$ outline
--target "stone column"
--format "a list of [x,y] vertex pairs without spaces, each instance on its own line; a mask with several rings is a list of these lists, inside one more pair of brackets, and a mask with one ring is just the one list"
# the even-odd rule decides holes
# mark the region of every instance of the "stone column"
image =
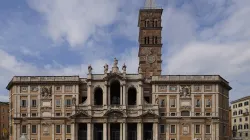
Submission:
[[105,84],[103,91],[103,105],[106,106],[107,104],[107,85]]
[[41,128],[40,124],[37,124],[37,130],[38,140],[40,140],[41,134],[41,130],[40,126]]
[[123,123],[120,123],[120,140],[123,140]]
[[13,131],[16,131],[16,140],[19,140],[21,132],[20,134],[21,129],[20,131],[21,127],[20,128],[21,124],[19,123],[20,124],[16,124],[17,128],[17,129]]
[[74,140],[75,138],[76,132],[75,127],[75,123],[72,123],[71,126],[71,139]]
[[137,92],[137,105],[142,105],[143,104],[142,100],[143,102],[142,96],[143,98],[143,93],[141,85],[140,84],[138,89],[139,89]]
[[122,86],[121,84],[120,89],[120,105],[121,105],[125,104],[123,102],[123,95],[122,91],[123,93]]
[[108,137],[107,130],[107,123],[105,123],[107,122],[103,123],[103,140],[107,140],[107,135]]
[[[65,98],[64,97],[66,96],[62,95],[62,116],[65,116],[65,107],[66,109]],[[53,109],[54,103],[52,107],[53,115],[55,115],[55,111],[54,113],[55,110]],[[54,102],[54,98],[52,99]],[[54,97],[53,95],[51,96]]]
[[205,103],[204,94],[202,94],[202,99],[201,100],[202,104],[201,108],[202,106],[201,110],[202,109],[201,113],[202,111],[202,116],[205,116]]
[[62,140],[65,140],[65,132],[66,134],[65,129],[65,124],[62,124],[62,134],[61,132],[62,136]]
[[90,105],[91,105],[92,98],[91,95],[91,83],[88,83],[87,86],[87,102],[88,100],[87,104]]
[[143,124],[144,123],[141,122],[137,123],[137,140],[143,140]]
[[55,123],[51,124],[51,126],[52,132],[51,130],[52,136],[52,140],[56,139],[55,138],[54,134],[55,134],[54,130],[55,132],[55,124],[53,124]]
[[179,98],[180,100],[180,94],[177,94],[176,104],[177,110],[177,116],[180,116],[180,103]]
[[201,127],[202,131],[201,129],[202,139],[205,140],[205,133],[206,135],[205,130],[205,126],[207,125],[203,124],[201,125],[202,129]]
[[107,126],[108,126],[107,139],[110,140],[111,135],[110,128],[110,123],[108,123]]
[[[158,129],[159,131],[159,127],[158,123],[154,123],[153,126],[153,139],[158,140],[159,133]],[[177,140],[178,138],[178,132],[177,134]]]
[[191,139],[193,140],[194,139],[194,135],[195,131],[194,128],[194,124],[191,124],[191,130],[190,131],[191,135]]
[[124,83],[122,87],[123,87],[123,105],[127,106],[127,98],[126,87]]
[[123,123],[123,139],[121,140],[127,140],[127,124],[125,123]]
[[92,140],[92,131],[93,133],[92,128],[92,124],[91,123],[87,123],[87,140]]
[[17,132],[15,131],[19,130],[17,128],[17,126],[14,122],[13,126],[12,137],[13,135],[13,140],[17,140]]
[[27,139],[29,140],[30,139],[31,131],[30,126],[31,128],[31,124],[29,124],[31,123],[27,124]]

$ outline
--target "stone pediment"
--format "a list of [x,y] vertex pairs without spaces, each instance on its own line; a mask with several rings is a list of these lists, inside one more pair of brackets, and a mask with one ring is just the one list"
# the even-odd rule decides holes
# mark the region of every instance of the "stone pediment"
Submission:
[[152,111],[147,111],[143,113],[138,117],[151,118],[157,118],[160,116],[156,114]]
[[102,79],[106,80],[115,79],[124,79],[124,78],[121,73],[109,73]]
[[75,114],[69,117],[72,118],[90,118],[91,117],[87,112],[83,111],[80,111]]
[[126,117],[127,117],[126,113],[120,110],[109,110],[103,115],[106,117],[112,117],[110,118],[115,117],[119,118]]

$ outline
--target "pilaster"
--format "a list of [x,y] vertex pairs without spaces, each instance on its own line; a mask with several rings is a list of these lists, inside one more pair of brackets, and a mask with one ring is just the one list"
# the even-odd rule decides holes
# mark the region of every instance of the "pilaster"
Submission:
[[[21,128],[21,124],[19,123],[20,124],[15,124],[17,125],[16,134],[16,140],[19,140],[20,136],[21,132],[20,134]],[[15,131],[15,130],[14,129],[14,131]]]
[[191,94],[191,103],[192,101],[191,106],[192,106],[191,109],[191,116],[195,116],[194,110],[195,106],[195,103],[194,94]]
[[108,136],[107,131],[107,123],[103,123],[103,140],[107,140],[107,134]]
[[30,128],[31,124],[29,124],[31,123],[27,124],[27,139],[29,140],[30,139],[31,129]]
[[[66,104],[65,100],[65,96],[63,94],[62,97],[62,104],[63,104],[61,109],[62,113],[62,116],[66,115],[65,114],[65,110],[66,106],[65,102]],[[54,111],[54,109],[52,107],[53,113]],[[53,98],[52,100],[54,101]],[[54,102],[53,105],[54,107]],[[54,115],[55,113],[52,114]],[[52,97],[54,97],[53,95]]]
[[91,123],[87,123],[87,140],[92,140],[92,131],[93,133],[92,128],[92,124]]
[[194,124],[191,124],[191,131],[190,129],[191,135],[191,139],[193,140],[194,139],[194,135],[195,131],[194,128]]
[[30,112],[31,108],[31,103],[30,90],[30,86],[28,86],[28,101],[27,102],[28,104],[27,109],[28,107],[27,114],[28,112],[27,116],[30,117],[31,116]]
[[202,126],[202,132],[201,130],[202,138],[204,140],[205,138],[205,133],[206,135],[205,130],[205,124],[200,125]]
[[41,131],[40,124],[37,124],[37,130],[38,140],[40,140],[41,135],[40,137],[41,134]]
[[13,140],[17,140],[17,132],[18,128],[17,130],[17,124],[14,123],[13,126],[12,134],[13,136]]
[[126,140],[127,138],[127,124],[125,123],[123,123],[123,135],[122,133],[123,139],[121,140]]
[[180,140],[180,123],[176,125],[177,129],[176,128],[177,140]]
[[143,123],[139,122],[138,124],[137,122],[137,140],[143,140]]
[[201,107],[202,111],[201,110],[203,116],[204,114],[205,116],[205,103],[204,94],[202,94],[202,107],[201,105],[202,109]]
[[177,110],[177,116],[180,116],[180,103],[179,98],[180,100],[180,94],[177,94],[176,104]]
[[65,124],[62,124],[62,140],[65,140]]
[[[153,138],[156,140],[158,140],[159,133],[158,129],[159,131],[159,127],[158,123],[154,123],[153,126],[153,136],[154,134]],[[178,136],[177,135],[177,137],[178,137]]]
[[[216,100],[216,97],[214,93],[212,96],[211,106],[212,104],[212,112],[213,116],[216,116],[216,111],[215,113],[216,107],[216,105],[214,104]],[[231,121],[231,120],[230,119],[230,121]]]
[[87,101],[89,102],[87,102],[90,107],[91,105],[92,98],[91,93],[91,83],[88,83],[87,86]]
[[123,92],[122,88],[122,84],[120,87],[120,105],[123,105],[123,93],[121,92]]
[[55,129],[55,126],[54,128],[55,124],[53,124],[55,123],[51,124],[52,129],[51,127],[52,131],[52,140],[56,139],[55,138],[55,131],[54,133]]
[[127,103],[127,98],[126,100],[127,96],[126,89],[124,88],[126,88],[125,84],[122,85],[122,89],[123,93],[122,91],[123,95],[123,105],[125,105],[126,107]]
[[107,106],[107,85],[105,84],[103,91],[103,105],[106,106]]
[[166,107],[166,116],[169,116],[170,108],[170,104],[169,95],[166,95],[167,100],[166,98],[167,103],[166,101],[167,104]]

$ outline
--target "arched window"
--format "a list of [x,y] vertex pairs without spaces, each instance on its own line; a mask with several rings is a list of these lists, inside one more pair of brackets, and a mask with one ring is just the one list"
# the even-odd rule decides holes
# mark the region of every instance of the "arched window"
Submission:
[[248,129],[248,124],[244,124],[244,129]]
[[110,101],[111,105],[115,105],[120,104],[120,82],[117,80],[113,81],[112,80],[110,87]]
[[158,23],[157,19],[154,19],[153,23],[153,27],[158,27]]
[[96,87],[98,88],[95,88],[94,93],[94,105],[103,105],[103,92],[101,88],[100,87]]
[[137,92],[135,87],[130,87],[128,90],[128,105],[136,105],[136,102]]
[[144,42],[145,44],[149,44],[149,37],[144,37]]
[[150,22],[147,18],[145,21],[145,27],[149,27],[150,26]]

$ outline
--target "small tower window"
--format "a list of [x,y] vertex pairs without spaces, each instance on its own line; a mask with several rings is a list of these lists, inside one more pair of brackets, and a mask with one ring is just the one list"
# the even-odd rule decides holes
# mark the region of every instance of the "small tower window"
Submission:
[[149,27],[150,25],[150,23],[148,19],[146,19],[145,22],[145,27]]
[[158,44],[158,40],[157,36],[154,36],[153,38],[153,42],[154,44]]
[[149,37],[145,37],[144,39],[144,43],[147,44],[149,44]]
[[153,22],[153,27],[158,27],[158,22],[156,18]]

